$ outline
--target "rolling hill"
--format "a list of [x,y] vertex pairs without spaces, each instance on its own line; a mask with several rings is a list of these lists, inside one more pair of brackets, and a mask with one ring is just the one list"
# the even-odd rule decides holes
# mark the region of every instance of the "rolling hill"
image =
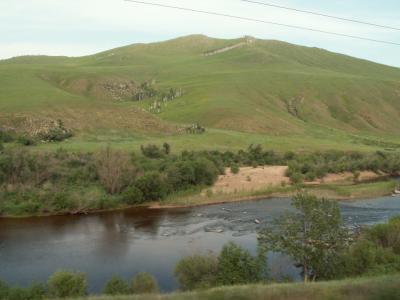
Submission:
[[[125,142],[135,139],[138,143],[144,140],[163,140],[165,136],[179,144],[202,148],[213,147],[241,147],[251,142],[257,142],[291,148],[301,147],[324,148],[400,148],[400,69],[329,52],[321,49],[298,46],[282,42],[248,37],[232,40],[215,39],[199,35],[194,35],[158,43],[132,45],[88,56],[75,58],[36,56],[21,57],[0,61],[0,124],[31,133],[50,121],[59,119],[76,132],[75,142],[80,143],[115,140]],[[202,137],[196,137],[183,133],[183,128],[194,123],[199,123],[207,128],[207,133]]]

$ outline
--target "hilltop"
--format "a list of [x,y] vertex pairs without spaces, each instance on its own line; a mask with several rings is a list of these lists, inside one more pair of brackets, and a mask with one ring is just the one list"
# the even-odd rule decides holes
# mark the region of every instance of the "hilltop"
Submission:
[[[89,141],[113,141],[128,143],[135,137],[135,141],[170,139],[179,146],[186,144],[199,148],[207,148],[206,144],[211,144],[215,147],[243,147],[251,142],[259,142],[265,144],[276,143],[278,148],[292,148],[300,146],[315,148],[355,148],[359,149],[400,148],[400,139],[396,137],[400,132],[400,69],[330,52],[322,49],[299,46],[272,40],[261,40],[250,37],[230,40],[215,39],[200,35],[193,35],[159,43],[130,45],[89,56],[74,58],[63,57],[29,56],[0,61],[0,124],[23,131],[33,132],[50,122],[61,119],[66,126],[75,132],[76,147],[86,146]],[[183,133],[185,128],[197,122],[208,129],[206,134],[196,137]]]

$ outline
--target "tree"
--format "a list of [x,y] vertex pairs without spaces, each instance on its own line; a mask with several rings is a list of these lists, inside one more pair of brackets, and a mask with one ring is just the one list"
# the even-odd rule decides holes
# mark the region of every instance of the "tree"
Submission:
[[106,284],[104,288],[103,293],[107,295],[125,295],[130,294],[131,291],[128,283],[121,278],[117,276],[113,276]]
[[48,291],[50,296],[54,298],[69,298],[69,297],[73,298],[85,296],[87,295],[87,280],[85,274],[78,272],[58,271],[51,276],[48,280]]
[[324,199],[320,199],[306,193],[299,193],[293,200],[292,204],[298,211],[291,213],[287,213],[274,221],[274,226],[265,229],[260,233],[259,238],[261,245],[267,249],[287,254],[294,259],[297,265],[303,269],[304,281],[314,280],[320,277],[328,277],[330,272],[334,272],[335,267],[335,263],[341,251],[349,245],[350,241],[349,233],[342,224],[342,220],[338,204]]
[[195,255],[186,257],[181,259],[176,266],[175,271],[175,275],[179,283],[182,290],[192,290],[200,288],[209,288],[215,286],[216,284],[218,268],[218,262],[217,257],[211,254],[206,255]]
[[134,170],[129,158],[129,156],[125,153],[117,151],[113,151],[109,146],[98,154],[96,164],[97,169],[97,173],[99,177],[101,182],[106,190],[110,194],[117,194],[121,192],[124,186],[126,186],[127,182],[133,178]]
[[224,246],[218,258],[218,265],[217,282],[221,285],[227,285],[244,284],[260,282],[264,277],[266,266],[266,259],[264,251],[259,251],[259,256],[252,256],[249,251],[231,242]]
[[132,285],[132,290],[134,294],[141,294],[158,293],[159,291],[157,280],[150,274],[148,273],[139,273],[133,278]]

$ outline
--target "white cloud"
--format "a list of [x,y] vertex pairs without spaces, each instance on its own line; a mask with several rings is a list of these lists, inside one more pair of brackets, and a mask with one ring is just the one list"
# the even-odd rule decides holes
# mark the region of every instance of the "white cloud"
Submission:
[[93,54],[93,53],[108,50],[108,48],[102,48],[97,45],[71,44],[57,44],[35,43],[8,43],[6,44],[0,43],[0,57],[7,58],[18,56],[31,55],[40,55],[63,56],[79,56]]

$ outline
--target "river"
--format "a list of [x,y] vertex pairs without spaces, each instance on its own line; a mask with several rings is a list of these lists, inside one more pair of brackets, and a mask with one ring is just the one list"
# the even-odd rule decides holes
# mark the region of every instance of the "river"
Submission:
[[[177,288],[177,283],[173,275],[173,270],[177,261],[184,256],[196,253],[218,252],[225,243],[233,241],[254,252],[257,245],[257,232],[273,219],[291,208],[290,199],[276,198],[258,201],[248,201],[236,203],[190,208],[153,210],[144,208],[82,216],[65,216],[17,219],[0,219],[0,279],[12,284],[25,286],[34,281],[44,282],[55,271],[60,269],[77,270],[87,273],[91,293],[97,293],[101,291],[104,284],[112,275],[118,275],[127,279],[132,277],[138,272],[149,272],[156,277],[163,291],[170,291]],[[391,216],[400,215],[400,197],[382,197],[374,199],[340,202],[343,219],[348,226],[367,225],[387,221]],[[289,259],[272,253],[269,258],[269,268],[275,277],[298,276]],[[259,220],[261,224],[256,224],[255,219]]]

